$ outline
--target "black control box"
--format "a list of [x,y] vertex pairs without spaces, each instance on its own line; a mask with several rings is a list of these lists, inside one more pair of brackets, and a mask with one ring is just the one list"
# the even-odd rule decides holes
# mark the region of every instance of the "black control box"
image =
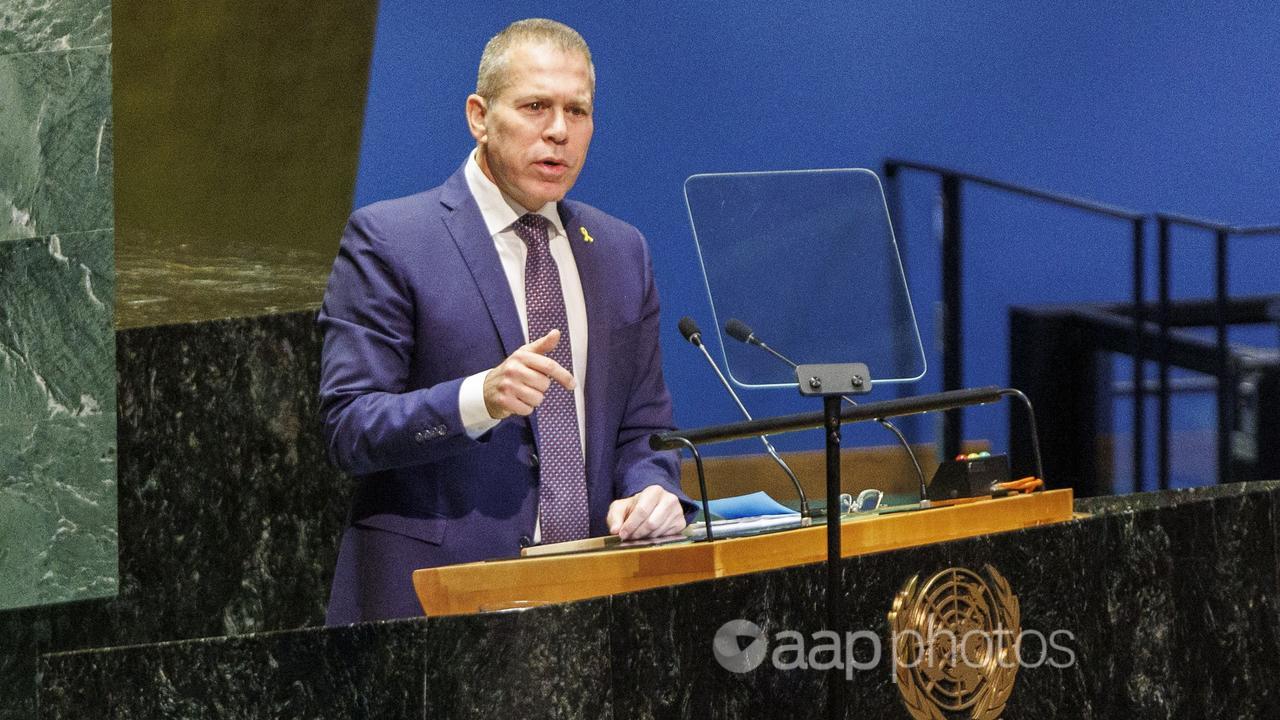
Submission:
[[1010,480],[1010,469],[1007,455],[991,455],[987,453],[974,453],[943,462],[937,470],[928,488],[928,497],[930,501],[941,502],[993,495],[992,485]]

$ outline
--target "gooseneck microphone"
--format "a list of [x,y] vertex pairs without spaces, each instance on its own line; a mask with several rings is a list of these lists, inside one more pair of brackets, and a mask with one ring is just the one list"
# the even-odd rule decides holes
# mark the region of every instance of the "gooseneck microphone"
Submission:
[[[794,369],[798,364],[781,353],[770,347],[756,336],[752,328],[737,318],[730,318],[724,325],[725,332],[731,337],[743,343],[759,347],[771,354]],[[919,481],[922,502],[927,502],[927,485],[923,471],[905,436],[895,424],[883,418],[877,418],[877,422],[894,434],[907,453],[916,472]],[[841,396],[843,400],[854,406],[858,406],[856,402],[847,396]]]
[[[699,327],[691,317],[685,316],[678,321],[678,328],[684,338],[700,350],[720,381],[737,405],[744,417],[750,422],[753,418],[716,364],[703,344]],[[807,524],[811,516],[808,500],[796,475],[782,458],[765,435],[758,436],[771,458],[781,467],[793,484],[799,497],[802,523]]]
[[725,331],[731,337],[744,343],[757,346],[768,352],[794,369],[797,365],[788,358],[767,345],[756,336],[751,328],[741,321],[735,318],[729,318],[724,327]]

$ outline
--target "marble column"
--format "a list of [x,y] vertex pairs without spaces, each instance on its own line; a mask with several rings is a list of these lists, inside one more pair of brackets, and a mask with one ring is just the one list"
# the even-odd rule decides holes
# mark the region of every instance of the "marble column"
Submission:
[[113,305],[115,299],[110,5],[107,0],[9,0],[0,11],[0,579],[0,609],[109,596],[117,592],[116,404]]

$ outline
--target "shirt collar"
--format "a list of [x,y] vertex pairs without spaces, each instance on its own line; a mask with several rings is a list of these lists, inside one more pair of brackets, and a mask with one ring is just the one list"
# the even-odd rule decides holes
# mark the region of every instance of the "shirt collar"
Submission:
[[[521,216],[527,212],[517,203],[506,196],[484,173],[478,164],[477,155],[478,150],[473,150],[465,166],[464,174],[469,189],[478,206],[491,237],[509,228]],[[553,235],[567,236],[557,208],[557,203],[553,201],[547,203],[536,212],[550,221]]]

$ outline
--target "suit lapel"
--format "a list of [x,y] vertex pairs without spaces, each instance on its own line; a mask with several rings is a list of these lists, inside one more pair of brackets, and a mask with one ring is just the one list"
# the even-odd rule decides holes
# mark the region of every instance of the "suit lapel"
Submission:
[[599,466],[605,442],[612,446],[616,439],[600,437],[605,425],[604,406],[608,397],[609,373],[610,319],[612,315],[610,307],[604,254],[594,247],[594,241],[586,243],[581,224],[569,203],[560,202],[559,211],[572,251],[582,287],[586,307],[589,341],[584,398],[584,413],[587,431],[586,454],[584,460],[590,489],[592,479],[603,478],[608,481],[612,474]]
[[440,200],[450,211],[443,215],[444,223],[467,266],[484,300],[488,313],[501,341],[505,357],[526,343],[514,300],[501,262],[478,207],[467,186],[463,170],[459,169],[444,185]]

